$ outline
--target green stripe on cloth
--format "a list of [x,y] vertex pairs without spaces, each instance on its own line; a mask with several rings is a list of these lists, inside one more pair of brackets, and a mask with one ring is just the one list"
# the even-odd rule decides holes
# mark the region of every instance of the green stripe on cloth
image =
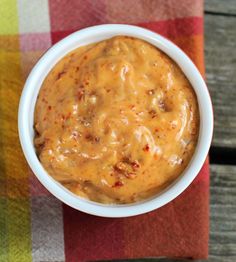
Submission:
[[7,212],[6,216],[7,218],[6,225],[7,223],[8,245],[8,257],[9,261],[20,262],[27,262],[32,261],[32,257],[31,238],[30,214],[30,204],[29,199],[7,199]]
[[8,261],[7,256],[8,258],[7,238],[6,221],[6,201],[7,201],[5,197],[1,197],[0,200],[0,262],[4,262]]

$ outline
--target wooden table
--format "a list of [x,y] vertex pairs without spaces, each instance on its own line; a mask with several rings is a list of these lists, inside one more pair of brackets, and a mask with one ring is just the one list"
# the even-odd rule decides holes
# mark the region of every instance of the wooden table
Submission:
[[236,262],[236,0],[207,0],[205,4],[205,56],[207,84],[211,94],[213,102],[215,119],[214,134],[212,145],[210,152],[211,174],[211,217],[210,248],[209,261]]

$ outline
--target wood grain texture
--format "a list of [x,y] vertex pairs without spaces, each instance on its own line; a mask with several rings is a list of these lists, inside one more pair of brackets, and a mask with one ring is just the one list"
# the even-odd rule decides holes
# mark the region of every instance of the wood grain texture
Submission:
[[235,262],[236,260],[236,196],[236,166],[211,165],[211,198],[210,202],[211,206],[211,219],[210,242],[210,252],[209,261],[220,262],[222,261],[227,262]]
[[236,147],[236,53],[235,49],[236,41],[236,32],[235,28],[236,22],[236,17],[230,17],[209,15],[205,15],[205,54],[206,72],[207,84],[210,90],[213,103],[215,120],[213,144],[214,146],[225,147]]
[[235,14],[236,16],[236,1],[234,0],[205,0],[205,11],[221,13],[231,14]]

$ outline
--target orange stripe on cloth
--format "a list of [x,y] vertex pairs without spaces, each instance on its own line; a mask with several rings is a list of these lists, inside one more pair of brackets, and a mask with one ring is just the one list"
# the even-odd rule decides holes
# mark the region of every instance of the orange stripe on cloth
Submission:
[[[171,20],[146,23],[138,23],[133,25],[135,25],[146,28],[153,31],[158,33],[166,37],[171,39],[179,37],[188,36],[199,35],[203,34],[203,19],[199,17],[191,17],[187,18],[182,18]],[[54,44],[63,38],[72,33],[76,30],[61,30],[59,31],[52,31],[51,34],[52,40],[52,44]],[[77,29],[78,30],[83,28],[83,26],[82,26],[77,28]],[[92,24],[95,25],[97,24]]]
[[19,39],[20,38],[19,35],[0,35],[0,51],[15,51],[20,50]]
[[204,78],[205,72],[204,58],[204,54],[203,43],[204,39],[203,35],[194,35],[196,36],[185,37],[181,37],[175,38],[174,37],[172,41],[178,46],[187,54],[197,67],[200,72]]
[[[4,215],[1,215],[0,220],[0,228],[4,230],[5,238],[0,237],[0,254],[5,253],[5,261],[31,261],[31,237],[29,189],[28,176],[28,168],[20,147],[17,129],[17,116],[19,100],[23,84],[20,66],[20,55],[19,51],[12,51],[0,50],[0,120],[1,124],[0,129],[0,166],[4,182],[4,192],[5,196],[0,196],[0,210],[4,210]],[[14,40],[18,41],[14,45],[19,44],[18,38]]]

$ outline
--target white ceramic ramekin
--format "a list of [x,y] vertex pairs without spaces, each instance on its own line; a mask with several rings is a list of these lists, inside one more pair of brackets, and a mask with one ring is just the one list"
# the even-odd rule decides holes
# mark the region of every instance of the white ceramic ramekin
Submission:
[[[76,209],[94,215],[106,217],[128,217],[144,213],[159,208],[174,199],[185,190],[198,174],[207,156],[212,137],[213,129],[213,114],[212,105],[208,90],[199,72],[191,60],[175,45],[163,37],[155,33],[145,29],[134,26],[114,24],[102,25],[87,28],[74,33],[65,38],[50,48],[40,59],[34,67],[27,79],[21,96],[18,117],[18,124],[20,140],[24,154],[32,170],[42,184],[55,196],[63,202]],[[73,194],[52,178],[46,171],[37,157],[33,143],[34,133],[33,122],[34,124],[34,109],[37,97],[42,83],[45,78],[54,65],[69,52],[78,47],[109,38],[116,35],[126,35],[142,39],[157,47],[164,52],[178,64],[191,83],[196,93],[200,111],[200,130],[198,143],[195,152],[191,161],[181,176],[162,192],[152,198],[137,203],[121,205],[106,205],[87,200]]]

